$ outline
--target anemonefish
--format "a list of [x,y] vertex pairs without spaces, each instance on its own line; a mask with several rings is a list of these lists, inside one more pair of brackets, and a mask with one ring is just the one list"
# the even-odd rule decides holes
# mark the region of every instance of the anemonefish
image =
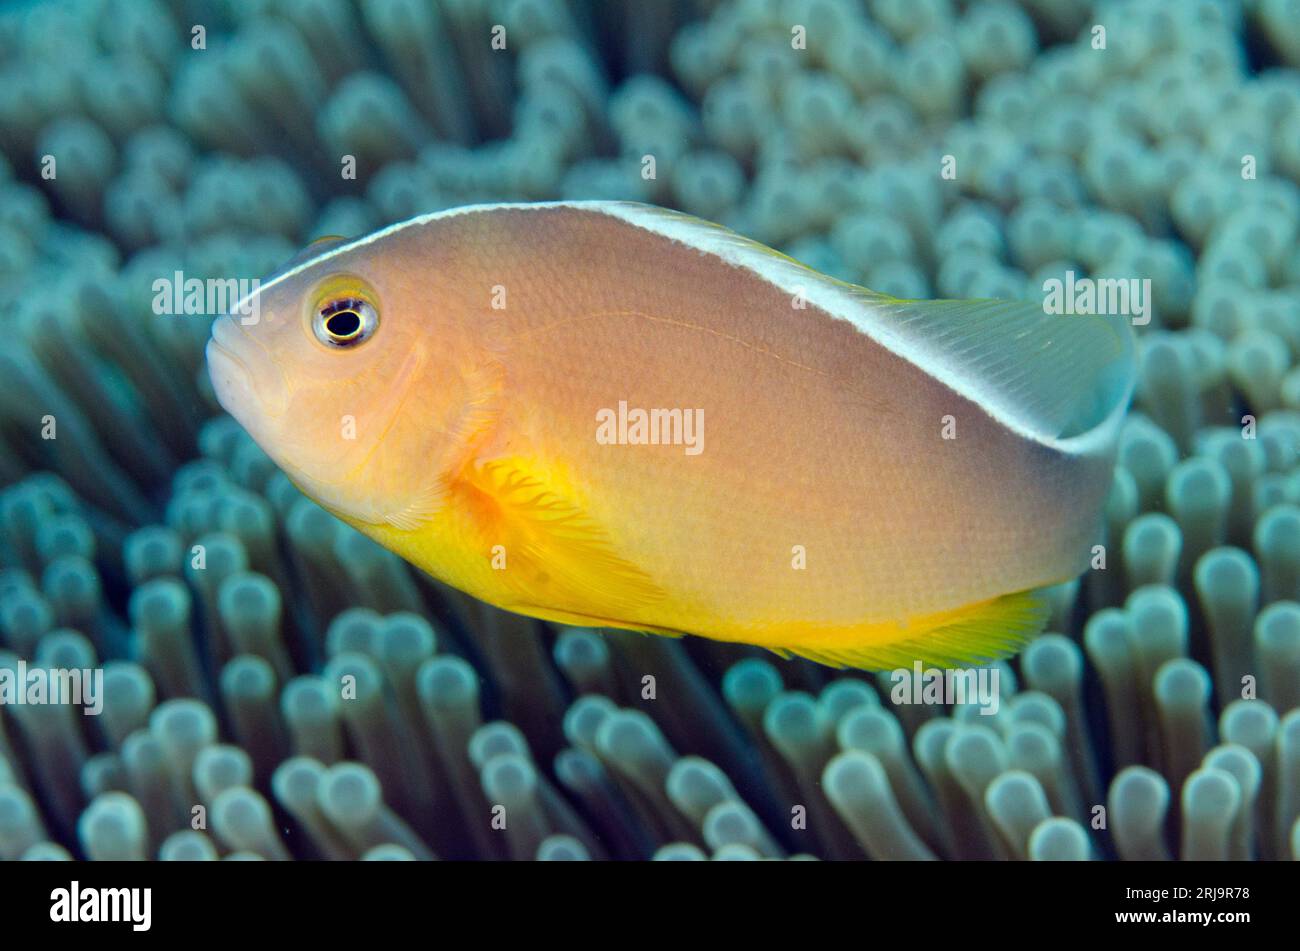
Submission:
[[355,240],[327,239],[263,284],[233,313],[215,321],[206,354],[217,398],[305,494],[441,581],[503,609],[556,622],[744,642],[834,665],[872,669],[981,663],[1016,651],[1046,624],[1044,588],[1076,577],[1087,565],[1112,475],[1114,443],[1134,385],[1134,334],[1120,317],[1050,315],[1036,302],[899,300],[833,279],[722,227],[655,207],[619,201],[470,206],[424,215]]

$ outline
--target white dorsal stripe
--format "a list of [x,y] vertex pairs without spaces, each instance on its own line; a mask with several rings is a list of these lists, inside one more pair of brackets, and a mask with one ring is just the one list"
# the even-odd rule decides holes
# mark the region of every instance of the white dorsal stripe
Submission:
[[973,374],[950,352],[945,352],[919,336],[902,332],[881,318],[869,302],[847,286],[803,266],[725,228],[679,213],[635,202],[601,201],[557,201],[533,203],[503,203],[468,205],[417,216],[356,239],[337,244],[262,284],[256,294],[343,254],[360,249],[404,229],[447,218],[490,211],[567,208],[603,214],[671,240],[749,272],[792,297],[798,295],[818,309],[849,324],[881,346],[974,403],[1007,429],[1026,439],[1068,454],[1083,455],[1104,450],[1111,445],[1127,410],[1131,382],[1099,425],[1066,439],[1042,431],[1011,395],[989,380]]

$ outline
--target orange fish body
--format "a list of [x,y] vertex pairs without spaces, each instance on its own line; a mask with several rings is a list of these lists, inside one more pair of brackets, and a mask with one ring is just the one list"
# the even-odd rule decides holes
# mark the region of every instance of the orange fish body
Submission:
[[[1044,624],[1043,587],[1074,577],[1084,568],[1110,479],[1112,445],[1133,384],[1132,332],[1112,318],[1051,316],[1028,302],[901,302],[828,278],[724,229],[672,212],[622,202],[457,208],[330,248],[261,287],[258,323],[218,320],[209,350],[214,386],[223,403],[304,491],[375,539],[447,583],[508,610],[566,623],[699,635],[868,668],[981,661],[1013,651]],[[376,325],[357,346],[335,344],[320,315],[355,300]],[[355,421],[355,446],[339,446],[340,418]]]

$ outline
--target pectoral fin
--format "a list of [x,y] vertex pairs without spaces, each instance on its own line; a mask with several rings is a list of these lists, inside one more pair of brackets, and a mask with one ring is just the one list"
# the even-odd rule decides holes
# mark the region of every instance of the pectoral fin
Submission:
[[599,624],[640,628],[635,619],[649,607],[664,598],[664,592],[641,569],[615,552],[607,532],[574,500],[572,492],[538,466],[511,457],[472,465],[454,487],[489,551],[500,545],[502,583],[514,592],[514,603],[504,606],[563,622],[586,617]]

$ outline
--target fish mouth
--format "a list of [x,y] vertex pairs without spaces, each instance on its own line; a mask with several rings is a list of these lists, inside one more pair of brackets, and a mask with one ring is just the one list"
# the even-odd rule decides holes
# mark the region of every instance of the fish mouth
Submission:
[[252,392],[251,376],[246,366],[231,352],[213,339],[209,339],[205,349],[209,375],[215,393],[222,408],[238,419],[242,419],[247,409],[248,398]]
[[263,417],[274,417],[283,413],[287,405],[287,390],[282,372],[268,351],[239,326],[232,316],[222,316],[213,322],[211,336],[205,348],[211,382],[221,406],[245,424],[252,408]]

